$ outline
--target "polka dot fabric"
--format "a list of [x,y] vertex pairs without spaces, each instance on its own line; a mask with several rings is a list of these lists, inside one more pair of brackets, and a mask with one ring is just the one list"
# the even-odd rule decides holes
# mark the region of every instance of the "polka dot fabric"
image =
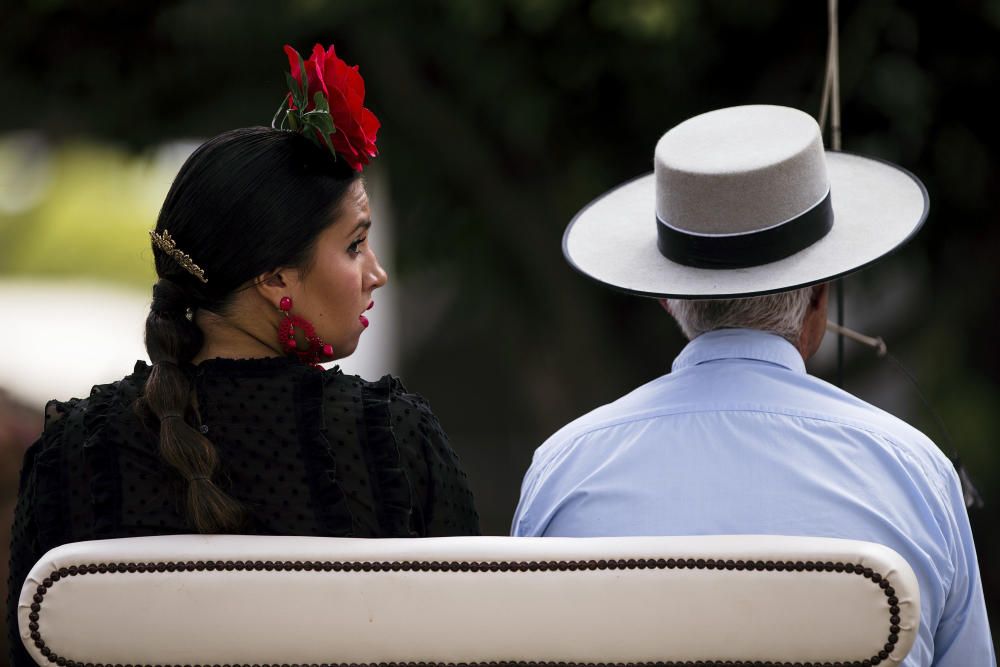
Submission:
[[[427,402],[389,375],[374,383],[334,370],[323,371],[286,359],[234,360],[215,359],[190,368],[202,422],[197,424],[218,450],[221,466],[214,480],[249,509],[250,523],[246,532],[256,534],[373,537],[479,535],[478,515],[460,462]],[[158,457],[155,421],[151,428],[134,408],[151,368],[140,361],[132,374],[113,384],[96,386],[88,398],[48,403],[44,435],[25,454],[13,527],[7,617],[13,665],[32,665],[16,632],[16,603],[24,577],[40,556],[57,545],[82,540],[196,532],[183,512],[184,482]]]

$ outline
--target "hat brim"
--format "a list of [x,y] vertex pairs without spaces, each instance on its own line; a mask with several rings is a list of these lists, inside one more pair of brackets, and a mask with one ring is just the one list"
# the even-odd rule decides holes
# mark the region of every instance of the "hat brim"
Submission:
[[826,155],[834,220],[833,229],[816,243],[786,258],[763,265],[736,269],[702,269],[676,263],[663,256],[657,248],[654,174],[647,174],[609,191],[581,210],[568,225],[563,237],[563,253],[568,262],[580,273],[606,286],[640,296],[697,299],[746,297],[790,290],[828,281],[855,272],[897,250],[918,232],[928,215],[929,197],[923,184],[910,172],[890,162],[849,153],[828,151]]

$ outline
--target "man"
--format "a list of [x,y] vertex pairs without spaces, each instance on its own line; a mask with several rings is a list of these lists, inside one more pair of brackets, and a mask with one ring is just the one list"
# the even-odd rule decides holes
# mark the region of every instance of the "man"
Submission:
[[663,136],[656,148],[654,173],[612,190],[579,213],[565,233],[564,254],[576,269],[599,282],[635,294],[658,297],[691,341],[674,361],[672,372],[568,424],[539,448],[525,479],[513,526],[515,536],[561,536],[774,534],[840,537],[881,543],[899,552],[913,567],[921,587],[921,627],[905,665],[960,667],[995,665],[975,551],[959,481],[951,463],[927,437],[898,419],[806,373],[804,362],[818,349],[825,330],[829,280],[858,269],[893,251],[916,233],[927,215],[927,195],[919,180],[895,165],[854,155],[824,152],[819,128],[809,115],[783,107],[751,106],[714,111],[686,121]]

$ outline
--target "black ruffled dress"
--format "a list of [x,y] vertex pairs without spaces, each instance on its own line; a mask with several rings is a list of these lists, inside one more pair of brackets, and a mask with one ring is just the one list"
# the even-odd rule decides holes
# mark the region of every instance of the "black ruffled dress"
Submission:
[[[244,360],[214,359],[191,367],[204,432],[218,450],[221,466],[215,481],[249,509],[251,523],[245,532],[255,534],[352,537],[417,537],[479,534],[478,514],[457,457],[427,403],[389,375],[374,383],[334,370],[324,371],[284,358]],[[157,455],[157,437],[132,408],[151,369],[140,361],[132,374],[117,383],[95,386],[89,398],[48,403],[44,435],[25,454],[12,533],[7,619],[13,666],[33,665],[18,636],[16,610],[20,589],[29,570],[46,551],[64,543],[96,539],[196,532],[185,518],[182,503],[184,482]]]

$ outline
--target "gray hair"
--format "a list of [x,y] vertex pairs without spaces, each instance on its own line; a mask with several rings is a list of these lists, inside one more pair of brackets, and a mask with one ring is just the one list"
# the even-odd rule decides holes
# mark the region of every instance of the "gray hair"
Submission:
[[691,300],[667,299],[670,312],[689,341],[706,332],[726,328],[746,328],[776,333],[796,345],[801,334],[804,321],[812,296],[813,287],[761,296],[733,299]]

